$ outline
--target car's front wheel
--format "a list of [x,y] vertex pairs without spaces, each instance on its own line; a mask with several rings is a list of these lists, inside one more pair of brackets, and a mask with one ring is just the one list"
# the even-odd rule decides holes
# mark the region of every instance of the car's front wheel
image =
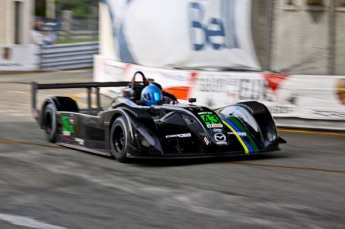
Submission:
[[111,129],[110,135],[110,139],[111,151],[112,153],[118,161],[122,163],[126,161],[127,159],[127,153],[128,135],[128,131],[123,117],[118,117],[114,122]]
[[43,124],[46,137],[49,142],[55,143],[56,141],[57,127],[56,114],[56,110],[54,105],[50,103],[46,105],[43,114]]

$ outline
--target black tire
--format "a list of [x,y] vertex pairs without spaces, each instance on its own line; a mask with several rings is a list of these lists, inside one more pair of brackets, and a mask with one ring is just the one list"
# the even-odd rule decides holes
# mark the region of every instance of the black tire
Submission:
[[123,117],[118,117],[114,122],[111,129],[110,136],[111,153],[115,156],[116,160],[122,163],[124,163],[127,159],[128,138],[128,131]]
[[56,112],[55,106],[52,104],[50,103],[46,105],[43,114],[43,125],[46,138],[49,142],[54,143],[56,142],[57,127]]

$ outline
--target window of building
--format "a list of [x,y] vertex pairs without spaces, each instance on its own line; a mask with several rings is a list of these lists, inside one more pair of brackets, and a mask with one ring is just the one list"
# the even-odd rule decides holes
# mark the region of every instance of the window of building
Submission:
[[[325,7],[323,3],[323,0],[306,0],[306,5],[305,9],[309,11],[323,11],[326,9],[324,9]],[[330,0],[332,1],[334,0]]]
[[306,0],[307,4],[310,5],[323,5],[323,0]]
[[296,0],[284,0],[283,2],[282,0],[282,4],[281,8],[288,11],[295,11],[300,9],[301,8],[296,5]]
[[335,7],[335,11],[338,11],[345,12],[345,0],[337,0],[336,3]]
[[20,14],[21,2],[17,1],[15,1],[14,4],[14,44],[20,44]]

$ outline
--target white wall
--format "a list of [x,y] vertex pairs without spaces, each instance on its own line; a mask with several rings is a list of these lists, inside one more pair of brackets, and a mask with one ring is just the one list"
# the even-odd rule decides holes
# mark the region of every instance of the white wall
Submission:
[[324,0],[324,6],[308,6],[305,0],[295,0],[293,6],[286,5],[286,0],[280,0],[275,2],[274,22],[273,35],[273,56],[271,59],[271,65],[274,71],[283,72],[307,74],[328,74],[329,58],[329,33],[330,7],[330,0]]
[[335,20],[336,31],[335,36],[335,46],[334,44],[335,52],[335,74],[340,74],[345,75],[345,28],[345,7],[343,8],[338,7],[337,9],[336,7]]

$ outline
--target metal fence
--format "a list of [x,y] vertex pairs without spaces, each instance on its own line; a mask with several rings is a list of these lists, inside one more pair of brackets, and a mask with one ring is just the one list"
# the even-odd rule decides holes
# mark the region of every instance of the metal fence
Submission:
[[49,27],[52,29],[53,33],[57,35],[58,40],[67,39],[97,39],[99,33],[98,28],[99,30],[99,18],[94,16],[84,17],[79,17],[73,16],[69,10],[65,17],[61,17],[54,19],[39,18],[37,21],[39,20],[40,28],[43,29]]
[[79,17],[73,16],[71,20],[67,23],[71,23],[71,30],[74,31],[86,30],[97,31],[98,33],[98,28],[99,28],[98,24],[99,22],[99,18],[97,17]]
[[308,4],[309,0],[294,0],[290,1],[284,0],[253,0],[254,4],[254,12],[259,10],[255,4],[266,4],[266,14],[265,19],[258,23],[261,27],[266,28],[265,36],[266,44],[256,47],[260,62],[266,71],[290,74],[314,74],[345,75],[345,8],[340,0],[330,0],[316,1],[321,4]]
[[40,71],[49,71],[66,70],[75,69],[88,68],[93,67],[93,59],[94,55],[98,54],[99,50],[99,42],[83,42],[81,43],[67,44],[63,44],[47,46],[42,46],[40,53]]
[[59,39],[96,39],[98,38],[99,30],[98,32],[99,26],[99,18],[94,16],[84,17],[78,17],[72,16],[72,12],[70,11],[63,11],[62,17],[61,20],[61,28],[59,32],[58,33]]

